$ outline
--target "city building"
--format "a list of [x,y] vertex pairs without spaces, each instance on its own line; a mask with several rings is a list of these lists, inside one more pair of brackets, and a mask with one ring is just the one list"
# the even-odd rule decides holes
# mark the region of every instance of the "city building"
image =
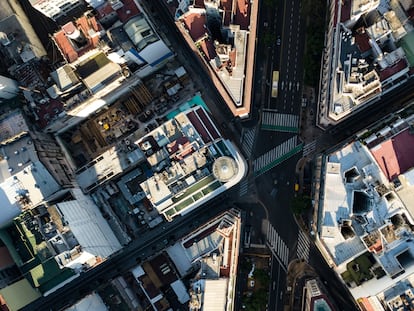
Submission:
[[414,34],[412,23],[408,21],[409,7],[405,10],[401,8],[400,1],[394,0],[382,3],[378,0],[344,1],[334,0],[329,2],[328,12],[329,22],[327,29],[325,48],[323,52],[317,117],[319,126],[323,128],[336,124],[350,115],[380,100],[381,95],[392,90],[406,81],[414,64],[414,60],[412,56],[413,42],[411,38]]
[[91,310],[98,311],[105,311],[109,310],[102,299],[98,293],[95,292],[85,297],[70,307],[69,307],[63,310],[66,311],[87,311]]
[[[125,139],[117,146],[110,149],[77,170],[76,174],[78,182],[84,192],[88,192],[132,169],[136,170],[124,183],[118,184],[126,199],[134,206],[149,209],[154,209],[168,220],[172,220],[175,216],[186,214],[236,184],[245,176],[247,169],[245,161],[231,142],[222,138],[218,130],[203,107],[197,106],[174,115],[170,114],[170,119],[144,136],[135,141]],[[102,128],[107,123],[102,121]]]
[[[414,116],[410,115],[404,118],[397,116],[385,126],[367,130],[360,138],[323,157],[321,161],[321,180],[317,188],[319,197],[316,203],[318,217],[316,235],[319,246],[328,262],[347,286],[355,299],[367,310],[387,310],[387,304],[393,304],[392,299],[402,299],[404,305],[410,304],[410,298],[400,298],[408,293],[414,271],[414,252],[412,245],[414,223],[413,194],[414,187],[413,174],[414,135],[412,129]],[[394,290],[400,282],[406,284],[403,291]],[[393,310],[407,310],[396,308],[389,308]]]
[[65,23],[80,13],[85,12],[86,6],[83,0],[31,0],[29,1],[33,8],[34,8],[49,18],[60,24]]
[[331,305],[328,298],[322,291],[316,279],[310,279],[305,282],[305,286],[303,289],[303,293],[302,310],[307,311],[332,311],[335,309]]
[[85,14],[74,21],[69,22],[63,25],[60,30],[53,35],[53,39],[59,50],[66,61],[66,62],[71,63],[77,60],[81,56],[87,52],[96,48],[97,48],[101,38],[104,34],[101,25],[97,22],[96,17]]
[[[0,177],[0,198],[2,202],[0,221],[0,237],[2,248],[2,265],[0,269],[0,294],[11,310],[16,310],[37,298],[40,294],[47,295],[75,277],[82,271],[93,266],[120,249],[121,245],[92,199],[84,194],[73,185],[73,171],[55,140],[50,135],[38,132],[29,126],[21,112],[13,111],[2,116],[0,123]],[[16,290],[26,299],[16,296]],[[12,259],[13,264],[6,259]]]
[[18,216],[23,210],[33,207],[57,193],[65,187],[71,186],[72,182],[72,172],[64,156],[56,142],[48,135],[30,129],[21,112],[14,111],[2,116],[0,122],[0,140],[1,144],[0,157],[0,169],[1,173],[0,186],[1,191],[2,211],[0,221],[0,227],[3,227],[10,223],[14,217]]
[[[3,1],[0,7],[0,50],[1,56],[0,60],[4,68],[14,77],[15,71],[22,67],[28,66],[32,62],[41,58],[46,55],[46,51],[23,10],[18,1],[14,0],[10,0],[6,1]],[[16,78],[19,83],[21,81]]]
[[214,84],[224,99],[229,109],[235,117],[244,118],[249,117],[252,98],[252,80],[255,50],[256,24],[258,5],[253,1],[230,1],[207,0],[203,1],[166,1],[166,5],[176,20],[176,25],[189,45],[204,64]]
[[[124,281],[130,277],[124,276],[120,284],[126,284],[120,290],[125,293],[129,289],[128,297],[129,305],[140,306],[144,309],[151,307],[155,310],[179,310],[183,305],[192,310],[234,310],[234,298],[240,236],[240,212],[233,209],[217,216],[193,231],[170,246],[165,243],[165,248],[161,254],[155,254],[152,258],[137,266],[131,270],[132,279],[130,283]],[[132,292],[138,284],[138,291]],[[189,288],[187,278],[191,278]],[[142,299],[136,299],[137,293]]]
[[[50,97],[61,102],[64,106],[56,110],[57,112],[47,120],[46,130],[50,132],[60,134],[80,123],[93,113],[126,97],[138,97],[138,101],[144,101],[146,104],[153,99],[143,85],[142,79],[146,78],[162,68],[175,56],[154,29],[146,15],[134,0],[120,0],[101,3],[96,7],[96,15],[87,12],[77,19],[63,25],[60,30],[53,35],[54,42],[67,63],[51,73],[52,84],[48,85],[47,92]],[[141,108],[135,110],[141,111]]]
[[239,211],[233,209],[211,220],[207,223],[202,225],[193,232],[182,238],[166,250],[182,277],[194,271],[196,272],[191,281],[189,291],[190,298],[188,303],[190,310],[234,310],[235,288],[236,282],[240,241],[240,228],[241,222]]
[[14,80],[3,76],[0,76],[0,99],[10,99],[16,97],[19,91],[17,81]]
[[[28,304],[41,295],[47,296],[80,275],[80,273],[94,267],[112,254],[120,250],[121,245],[97,207],[91,199],[83,194],[79,189],[70,189],[53,198],[50,202],[46,202],[24,211],[18,216],[13,219],[13,223],[2,229],[0,237],[10,253],[19,273],[14,280],[7,283],[0,289],[0,293],[11,310],[16,310]],[[18,291],[19,295],[25,295],[25,300],[16,295],[16,290],[22,286],[25,288]]]

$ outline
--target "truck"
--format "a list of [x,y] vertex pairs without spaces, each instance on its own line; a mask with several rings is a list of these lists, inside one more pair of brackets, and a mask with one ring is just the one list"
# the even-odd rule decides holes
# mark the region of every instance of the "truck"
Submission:
[[279,71],[273,71],[272,82],[272,95],[271,93],[272,98],[277,98],[278,94],[278,89],[279,75]]

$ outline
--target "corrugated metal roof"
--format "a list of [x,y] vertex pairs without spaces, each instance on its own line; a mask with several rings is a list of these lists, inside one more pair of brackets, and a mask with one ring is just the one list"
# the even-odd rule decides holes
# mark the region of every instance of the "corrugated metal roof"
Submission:
[[74,190],[77,200],[64,202],[57,204],[74,235],[84,250],[90,253],[105,258],[122,248],[121,245],[115,236],[113,232],[97,207],[91,199],[83,194],[80,190]]
[[219,279],[217,280],[206,280],[205,282],[203,311],[221,311],[226,309],[226,305],[227,287],[228,279]]

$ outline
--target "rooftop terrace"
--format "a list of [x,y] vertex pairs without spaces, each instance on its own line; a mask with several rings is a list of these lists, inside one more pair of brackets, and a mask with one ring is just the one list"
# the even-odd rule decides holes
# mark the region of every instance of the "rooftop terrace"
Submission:
[[[319,235],[334,263],[335,270],[340,274],[349,287],[355,298],[372,296],[377,294],[408,275],[414,274],[414,248],[411,241],[414,237],[411,203],[410,198],[398,195],[402,189],[410,189],[406,186],[394,180],[414,164],[410,162],[404,162],[404,157],[412,151],[403,148],[410,148],[406,140],[408,136],[407,122],[403,120],[398,120],[389,127],[383,129],[379,132],[384,139],[377,141],[372,135],[362,142],[356,141],[327,156],[324,180],[324,194],[323,209],[320,213],[320,228]],[[393,173],[392,179],[387,171]]]

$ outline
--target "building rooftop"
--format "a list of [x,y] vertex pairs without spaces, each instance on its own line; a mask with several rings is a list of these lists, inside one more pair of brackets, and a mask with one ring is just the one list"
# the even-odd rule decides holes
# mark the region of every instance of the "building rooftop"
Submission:
[[[323,59],[323,69],[318,108],[318,124],[323,127],[341,122],[343,119],[380,99],[381,94],[391,91],[396,85],[395,81],[405,80],[409,71],[408,60],[411,54],[411,48],[406,44],[404,39],[409,36],[408,26],[403,26],[405,19],[394,2],[382,3],[378,0],[363,0],[353,1],[346,1],[335,1],[335,5],[332,9],[330,18],[335,25],[328,32],[327,43]],[[378,15],[375,20],[367,17],[370,13]],[[365,13],[367,18],[362,20],[359,18]],[[359,19],[358,29],[353,29]]]
[[325,170],[323,207],[320,211],[319,228],[319,235],[332,259],[334,268],[346,283],[355,299],[376,295],[414,272],[414,249],[410,240],[414,238],[413,223],[412,196],[407,194],[412,187],[406,180],[410,180],[410,170],[414,165],[409,156],[414,150],[409,149],[411,136],[408,126],[412,117],[404,120],[398,120],[361,141],[355,141],[328,155]]
[[105,311],[109,310],[105,304],[100,296],[96,293],[93,293],[83,298],[70,307],[65,309],[64,311],[88,311],[92,310],[97,311]]
[[138,15],[141,12],[137,6],[134,0],[123,0],[123,6],[120,8],[116,10],[117,16],[118,14],[119,20],[123,23],[125,23],[131,18]]
[[28,62],[36,58],[40,58],[46,55],[46,52],[43,46],[35,32],[25,17],[20,16],[13,14],[0,19],[0,31],[5,33],[6,36],[2,39],[6,44],[2,44],[1,48],[3,52],[6,61],[10,61],[9,66],[13,64],[17,65]]
[[42,295],[32,287],[27,279],[23,279],[16,282],[0,290],[0,295],[3,297],[7,304],[7,307],[13,310],[18,310],[29,304],[40,297]]
[[[145,154],[154,174],[139,185],[153,206],[168,219],[172,219],[176,215],[186,213],[239,181],[245,175],[245,167],[238,153],[228,141],[221,139],[217,129],[202,107],[198,106],[177,115],[136,142]],[[223,181],[215,175],[212,168],[213,162],[224,156],[228,156],[232,159],[234,168],[231,175]]]
[[414,153],[414,135],[409,128],[402,132],[390,137],[386,140],[375,146],[371,146],[370,150],[380,167],[382,171],[388,179],[390,181],[409,170],[410,168],[414,167],[414,160],[412,156]]
[[[0,184],[0,198],[3,203],[2,208],[1,227],[8,223],[23,210],[35,206],[62,188],[56,181],[43,164],[39,160],[35,160],[25,165],[23,169],[15,172],[10,172],[10,166],[7,172],[12,175],[4,179]],[[0,162],[7,162],[6,159]],[[19,168],[18,164],[15,168]]]
[[310,311],[332,311],[334,310],[326,295],[322,292],[318,283],[316,279],[311,279],[306,281],[305,286],[305,301],[306,309]]
[[57,32],[53,36],[54,40],[66,61],[69,63],[76,61],[81,55],[97,47],[100,39],[102,28],[95,18],[94,16],[88,16],[84,15],[73,22],[70,22],[62,26],[61,30]]
[[[256,4],[245,0],[227,0],[218,2],[212,1],[196,2],[191,6],[181,6],[171,10],[179,23],[178,27],[188,39],[194,42],[208,66],[214,82],[223,96],[234,116],[244,118],[249,115],[251,102],[250,94],[251,90],[252,74],[251,62],[245,61],[254,56],[254,47],[253,40],[249,33],[255,31],[256,26],[257,8]],[[214,20],[218,20],[220,31],[212,31]]]

